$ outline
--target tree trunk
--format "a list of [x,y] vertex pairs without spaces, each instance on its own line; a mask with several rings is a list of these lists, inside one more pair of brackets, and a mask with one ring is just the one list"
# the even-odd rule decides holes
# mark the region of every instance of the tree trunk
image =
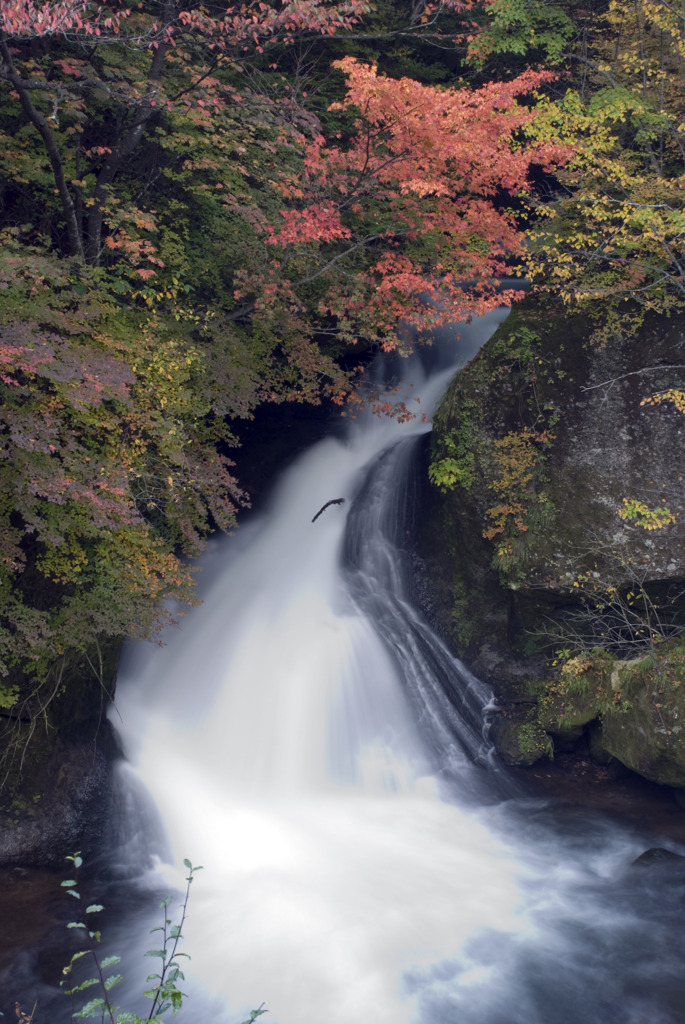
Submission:
[[[148,82],[144,97],[133,121],[123,136],[113,147],[106,159],[96,181],[94,200],[88,219],[85,258],[90,265],[97,266],[100,260],[102,248],[102,231],[104,219],[104,207],[110,187],[126,158],[134,151],[143,135],[145,127],[155,111],[153,104],[154,97],[161,79],[166,54],[169,48],[169,43],[160,42],[154,54],[148,75]],[[172,20],[175,8],[174,3],[167,1],[164,6],[164,28],[168,27]]]
[[48,154],[66,222],[70,248],[72,253],[81,259],[85,259],[81,224],[77,218],[75,205],[66,180],[61,156],[53,133],[46,118],[34,105],[24,82],[16,70],[6,41],[3,37],[0,41],[0,51],[6,68],[5,77],[16,89],[25,115],[41,135]]

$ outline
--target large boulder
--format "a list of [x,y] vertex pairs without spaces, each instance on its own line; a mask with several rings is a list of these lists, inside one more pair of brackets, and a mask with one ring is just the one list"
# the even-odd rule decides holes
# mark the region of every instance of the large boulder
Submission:
[[111,789],[111,763],[118,750],[106,714],[113,692],[120,641],[104,641],[96,660],[73,653],[63,656],[52,667],[41,686],[35,686],[30,677],[18,671],[14,680],[6,683],[5,692],[14,695],[9,707],[0,707],[0,866],[63,867],[64,857],[78,849],[91,855],[96,852],[106,829]]
[[[685,317],[648,318],[636,334],[594,344],[592,323],[529,298],[511,314],[473,361],[454,379],[436,415],[430,454],[431,491],[426,499],[419,546],[431,582],[437,622],[459,656],[494,688],[503,711],[492,731],[506,759],[515,762],[520,728],[524,726],[520,764],[545,751],[545,736],[563,748],[586,734],[589,723],[604,717],[603,749],[650,779],[685,786],[685,778],[663,751],[681,747],[679,732],[656,733],[658,715],[646,690],[618,712],[602,693],[593,698],[595,678],[588,680],[589,699],[565,696],[566,708],[555,707],[555,688],[563,661],[594,648],[608,658],[640,655],[652,638],[649,623],[641,635],[637,619],[625,626],[607,623],[612,599],[625,606],[626,618],[635,615],[634,593],[644,593],[666,612],[668,622],[685,623],[685,418],[671,402],[650,400],[684,384]],[[520,690],[541,685],[544,700],[535,695],[533,713],[520,707]],[[649,756],[637,738],[652,733]]]
[[606,750],[629,768],[652,781],[685,789],[685,689],[684,685],[685,647],[678,645],[656,661],[648,657],[637,662],[615,665],[613,686],[623,695],[621,701],[601,717],[601,743]]

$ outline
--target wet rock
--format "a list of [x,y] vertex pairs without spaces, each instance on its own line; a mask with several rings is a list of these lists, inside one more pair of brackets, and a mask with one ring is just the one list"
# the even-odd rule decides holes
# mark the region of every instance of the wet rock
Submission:
[[507,715],[500,713],[493,718],[489,734],[499,755],[505,763],[511,766],[530,766],[551,752],[550,741],[544,730],[533,720],[529,716]]
[[[640,566],[641,577],[657,582],[685,579],[685,535],[682,531],[637,529],[617,516],[625,498],[663,497],[675,516],[685,515],[685,444],[685,418],[673,406],[641,404],[645,396],[682,385],[680,349],[685,340],[685,317],[653,318],[632,338],[617,338],[603,347],[587,343],[593,325],[562,310],[545,308],[532,299],[516,308],[478,355],[451,384],[436,415],[432,446],[433,463],[449,456],[462,466],[464,483],[443,494],[433,488],[422,542],[441,589],[446,588],[451,599],[452,635],[462,654],[488,662],[488,648],[513,649],[518,659],[532,641],[531,626],[541,630],[541,619],[572,603],[572,584],[582,566],[601,581],[628,582],[627,565]],[[549,440],[531,452],[539,458],[506,491],[493,486],[502,477],[496,459],[502,440],[534,428],[537,435],[546,429]],[[498,523],[494,507],[514,508]],[[515,449],[508,453],[512,462],[532,453]]]
[[64,868],[64,857],[78,849],[92,856],[98,848],[106,826],[111,787],[111,765],[102,743],[69,744],[58,741],[22,785],[6,797],[0,815],[0,868],[16,865],[46,868]]
[[602,735],[602,729],[600,721],[595,721],[591,723],[586,732],[590,757],[594,763],[605,767],[617,763],[617,759],[607,750],[603,742]]
[[647,850],[639,856],[632,862],[633,866],[643,867],[664,866],[664,865],[678,867],[685,870],[685,857],[667,849],[659,847],[655,847]]
[[[19,865],[41,868],[64,867],[64,857],[78,849],[91,856],[97,851],[107,818],[111,786],[111,763],[119,747],[105,715],[113,692],[120,642],[109,639],[102,643],[97,662],[80,655],[65,655],[40,687],[27,676],[17,675],[22,696],[20,704],[0,712],[0,867]],[[91,664],[99,664],[100,670],[96,676]]]
[[[569,652],[562,649],[569,614],[581,615],[580,643],[590,652],[605,643],[601,609],[577,599],[581,590],[596,587],[598,607],[610,588],[627,595],[637,580],[659,601],[671,602],[668,611],[685,624],[685,532],[676,529],[644,530],[618,517],[626,498],[667,507],[680,520],[685,520],[685,418],[673,406],[643,404],[643,398],[682,385],[682,348],[685,343],[685,317],[648,318],[634,337],[616,337],[603,347],[589,342],[593,324],[530,299],[517,308],[449,388],[435,418],[431,462],[451,466],[458,483],[446,493],[430,487],[424,502],[419,548],[430,578],[444,635],[470,668],[492,686],[501,704],[513,703],[520,688],[542,686],[534,722],[559,749],[571,749],[591,732],[598,760],[615,758],[647,779],[685,788],[685,733],[680,734],[681,708],[675,696],[673,715],[643,678],[626,699],[619,667],[616,681],[590,682],[586,692],[554,694],[554,683]],[[516,764],[517,728],[510,723],[497,725],[491,734],[504,759]],[[631,656],[641,636],[627,631],[621,657]],[[685,683],[685,667],[673,666],[671,683]],[[539,738],[527,745],[524,757],[533,757]]]
[[602,743],[605,749],[625,765],[651,781],[674,787],[685,788],[685,696],[677,679],[677,685],[646,670],[634,680],[621,707],[607,712],[602,717]]

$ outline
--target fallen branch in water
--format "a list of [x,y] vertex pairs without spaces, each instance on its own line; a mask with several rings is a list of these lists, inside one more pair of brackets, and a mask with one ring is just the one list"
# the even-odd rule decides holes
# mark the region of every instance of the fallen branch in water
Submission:
[[345,499],[343,498],[336,499],[332,499],[325,503],[312,519],[313,524],[319,517],[329,506],[334,505],[339,505],[344,503]]

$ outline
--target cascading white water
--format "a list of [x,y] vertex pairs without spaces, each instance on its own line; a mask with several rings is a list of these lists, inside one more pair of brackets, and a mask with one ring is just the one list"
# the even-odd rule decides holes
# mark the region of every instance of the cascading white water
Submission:
[[[538,804],[509,801],[493,806],[495,786],[482,733],[482,710],[490,695],[447,652],[408,602],[401,548],[403,481],[412,439],[429,428],[418,420],[406,425],[370,417],[353,425],[344,439],[327,438],[286,472],[267,515],[213,546],[206,560],[204,603],[165,637],[165,648],[131,649],[119,683],[117,707],[129,757],[150,792],[165,824],[175,865],[185,856],[202,863],[185,932],[195,987],[205,986],[213,1019],[242,1020],[247,1010],[265,1001],[274,1024],[410,1024],[496,1024],[644,1020],[624,1006],[620,1017],[612,1017],[611,974],[595,978],[607,994],[601,1017],[581,1014],[594,961],[564,986],[558,981],[583,932],[587,948],[603,948],[607,920],[634,945],[635,916],[606,901],[606,880],[643,847],[632,837],[602,828],[575,846],[542,830]],[[417,363],[411,371],[421,410],[429,414],[458,362],[470,357],[504,315],[499,312],[463,328],[450,366],[424,377]],[[531,852],[501,839],[513,805],[527,807]],[[313,515],[329,498],[346,498],[312,523]],[[475,804],[489,791],[483,810]]]

